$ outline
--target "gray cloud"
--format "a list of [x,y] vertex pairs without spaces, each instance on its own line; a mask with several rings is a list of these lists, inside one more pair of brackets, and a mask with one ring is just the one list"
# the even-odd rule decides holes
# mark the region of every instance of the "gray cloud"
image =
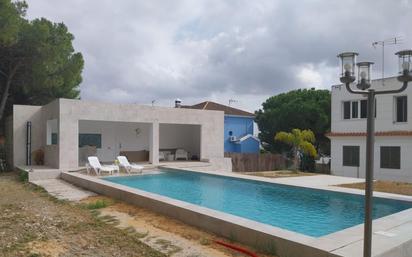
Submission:
[[409,31],[412,20],[412,2],[407,0],[392,1],[380,0],[357,1],[353,0],[341,1],[292,0],[288,1],[224,1],[218,0],[184,1],[145,1],[127,0],[119,1],[99,0],[81,1],[29,0],[29,18],[44,16],[56,22],[63,21],[75,36],[75,49],[83,53],[85,60],[84,80],[81,86],[81,98],[118,102],[150,103],[155,98],[158,104],[171,105],[174,98],[178,97],[189,103],[210,99],[226,103],[231,97],[240,101],[236,105],[252,111],[259,108],[261,101],[274,94],[301,87],[329,88],[331,84],[337,83],[338,71],[337,52],[355,50],[362,54],[360,58],[375,61],[376,77],[380,68],[380,50],[373,50],[371,42],[397,36],[403,36],[404,45],[387,47],[386,65],[387,76],[396,73],[396,59],[391,54],[402,48],[412,48],[412,36]]

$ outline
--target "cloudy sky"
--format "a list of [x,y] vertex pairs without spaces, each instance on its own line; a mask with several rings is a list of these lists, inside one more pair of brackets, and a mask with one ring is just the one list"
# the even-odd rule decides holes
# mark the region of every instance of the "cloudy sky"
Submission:
[[372,48],[372,42],[397,36],[402,37],[403,44],[386,47],[385,71],[388,76],[396,73],[396,60],[392,53],[400,49],[412,48],[412,0],[347,0],[343,1],[289,0],[184,0],[180,1],[158,0],[69,0],[29,0],[28,18],[45,17],[55,22],[64,22],[75,36],[74,47],[83,54],[85,61],[81,94],[82,99],[148,104],[155,99],[157,105],[172,106],[175,98],[181,98],[184,104],[192,104],[206,100],[213,100],[225,104],[231,99],[237,100],[232,106],[252,111],[259,109],[261,103],[270,96],[296,88],[329,88],[338,82],[338,61],[335,54],[343,51],[354,50],[360,52],[359,60],[370,60],[376,63],[374,67],[376,77],[380,77],[381,61],[381,49]]

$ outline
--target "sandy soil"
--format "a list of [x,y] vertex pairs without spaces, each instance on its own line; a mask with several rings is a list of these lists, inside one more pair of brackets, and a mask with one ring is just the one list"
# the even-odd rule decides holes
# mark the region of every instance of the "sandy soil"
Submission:
[[115,223],[118,227],[122,228],[131,229],[140,236],[140,240],[153,248],[173,257],[223,257],[246,256],[233,251],[216,244],[212,240],[219,240],[231,243],[251,251],[258,254],[259,257],[268,257],[274,255],[267,255],[260,253],[256,250],[246,246],[229,241],[188,225],[176,220],[133,205],[120,202],[116,202],[106,197],[99,196],[86,198],[83,202],[88,203],[103,199],[108,202],[113,202],[115,203],[105,208],[99,209],[100,217]]
[[[407,195],[412,195],[412,183],[397,182],[391,181],[375,181],[374,184],[374,191],[375,191],[398,194]],[[365,187],[365,183],[361,182],[363,183],[342,184],[337,186],[349,188],[362,189],[366,188]]]
[[165,255],[142,243],[137,236],[107,223],[96,217],[90,210],[83,208],[79,205],[57,200],[39,188],[27,183],[19,182],[14,174],[9,173],[5,175],[0,173],[0,256],[9,257],[28,256],[32,257],[43,256],[121,256],[160,257]]

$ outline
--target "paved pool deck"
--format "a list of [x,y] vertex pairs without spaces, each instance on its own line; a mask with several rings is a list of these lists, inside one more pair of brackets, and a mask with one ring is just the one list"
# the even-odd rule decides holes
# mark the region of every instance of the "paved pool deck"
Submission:
[[61,200],[75,201],[79,201],[87,198],[92,196],[96,196],[96,194],[92,192],[76,186],[63,180],[58,178],[50,179],[38,180],[32,181],[32,183],[39,186],[43,188],[51,195]]
[[[237,241],[260,248],[276,250],[280,256],[304,257],[317,256],[339,256],[358,257],[362,256],[363,246],[363,224],[359,225],[324,236],[316,238],[257,222],[174,199],[102,180],[98,177],[85,175],[78,172],[63,172],[61,176],[66,181],[95,192],[113,197],[155,211],[228,238],[233,238]],[[412,208],[373,221],[373,257],[403,257],[412,256]],[[175,164],[171,166],[163,165],[163,167],[192,171],[224,176],[240,178],[279,184],[363,195],[363,190],[345,188],[334,186],[340,184],[363,182],[363,179],[324,175],[278,178],[269,178],[238,174],[231,172],[217,172],[201,170],[201,167],[183,167]],[[386,193],[374,192],[375,197],[387,198],[412,202],[412,197]]]
[[[43,165],[33,165],[29,166],[25,165],[21,165],[16,167],[17,170],[27,172],[29,181],[31,182],[39,180],[55,179],[60,177],[61,172],[76,171],[82,171],[86,170],[86,166],[80,166],[75,168],[69,169],[60,169],[47,166]],[[147,162],[141,162],[136,164],[144,166],[144,170],[150,170],[155,169],[159,167],[166,167],[182,169],[190,169],[196,171],[211,171],[216,170],[216,166],[209,162],[203,161],[161,161],[158,165],[154,165]],[[114,164],[112,163],[101,163],[104,164]]]

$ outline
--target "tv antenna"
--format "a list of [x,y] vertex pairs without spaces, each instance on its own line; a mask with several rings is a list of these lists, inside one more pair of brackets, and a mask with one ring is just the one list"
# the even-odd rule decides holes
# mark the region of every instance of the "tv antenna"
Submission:
[[152,107],[154,107],[156,100],[152,100],[151,103]]
[[232,103],[234,103],[239,102],[237,100],[233,99],[229,99],[229,105],[230,107]]
[[395,38],[391,38],[380,41],[373,42],[372,45],[376,50],[377,46],[381,46],[382,48],[382,60],[381,64],[382,76],[382,84],[384,87],[385,66],[384,64],[385,60],[385,46],[389,45],[393,45],[402,44],[403,38],[401,37],[393,37]]

